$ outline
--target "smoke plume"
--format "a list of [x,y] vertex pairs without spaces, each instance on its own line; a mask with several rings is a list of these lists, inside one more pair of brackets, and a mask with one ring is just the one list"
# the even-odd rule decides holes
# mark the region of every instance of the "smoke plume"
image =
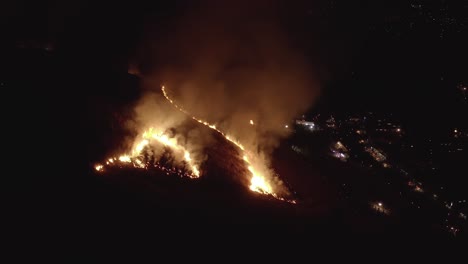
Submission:
[[[214,124],[222,131],[238,140],[265,166],[265,170],[269,167],[271,153],[278,145],[281,139],[287,137],[292,131],[285,126],[292,122],[294,118],[309,108],[318,94],[318,87],[314,80],[312,72],[300,51],[296,50],[288,40],[288,35],[281,20],[281,8],[272,1],[262,1],[254,3],[243,1],[231,3],[224,1],[208,1],[191,9],[179,17],[174,23],[167,25],[166,33],[153,36],[146,49],[142,49],[142,65],[148,65],[148,61],[152,61],[153,68],[144,70],[154,82],[147,86],[149,91],[161,89],[157,82],[164,83],[174,99],[193,115]],[[145,122],[169,122],[162,116],[154,117],[151,114]],[[137,114],[148,113],[144,102],[137,110]],[[180,120],[171,117],[172,126]],[[140,119],[146,119],[145,115],[140,115]]]

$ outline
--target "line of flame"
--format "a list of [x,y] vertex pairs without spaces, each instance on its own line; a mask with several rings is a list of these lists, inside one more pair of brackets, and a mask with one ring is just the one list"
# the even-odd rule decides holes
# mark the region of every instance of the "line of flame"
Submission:
[[285,201],[292,203],[296,203],[296,200],[288,200],[280,196],[275,193],[272,187],[267,181],[264,176],[259,173],[253,166],[248,157],[252,156],[241,143],[237,141],[217,128],[216,125],[208,123],[208,122],[197,118],[193,116],[188,112],[180,106],[175,103],[168,95],[166,91],[164,86],[160,89],[162,90],[164,97],[176,108],[199,123],[204,125],[208,127],[217,132],[240,149],[243,154],[243,159],[246,163],[251,174],[250,187],[249,185],[250,190],[263,194],[267,194],[272,196],[280,200]]
[[[153,128],[149,128],[148,130],[143,133],[143,139],[135,145],[133,149],[130,154],[125,154],[120,156],[107,159],[106,165],[111,165],[119,161],[122,164],[127,163],[131,163],[134,167],[139,168],[146,168],[147,166],[138,158],[142,153],[145,147],[150,144],[150,140],[155,140],[159,142],[165,146],[177,151],[180,151],[184,153],[184,159],[186,162],[192,173],[187,175],[192,178],[196,178],[200,177],[200,172],[198,168],[195,164],[188,151],[182,146],[177,143],[176,139],[167,137],[167,135],[155,132]],[[95,165],[95,170],[100,172],[104,170],[104,165],[100,164]]]

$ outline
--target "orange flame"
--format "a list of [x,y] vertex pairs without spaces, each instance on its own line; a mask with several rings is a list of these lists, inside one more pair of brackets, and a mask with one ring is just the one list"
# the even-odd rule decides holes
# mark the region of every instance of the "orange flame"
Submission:
[[95,166],[95,170],[98,171],[102,171],[103,169],[103,165],[98,164]]
[[[192,174],[187,175],[192,178],[196,178],[200,177],[200,171],[195,163],[191,157],[190,153],[182,146],[178,144],[176,138],[170,138],[166,135],[162,133],[155,132],[154,128],[150,128],[142,134],[142,140],[134,144],[131,154],[125,154],[118,157],[109,158],[106,162],[106,165],[112,165],[119,161],[121,164],[130,163],[137,168],[147,168],[147,164],[138,158],[142,153],[145,147],[149,145],[151,140],[154,140],[175,151],[183,153],[183,157],[192,173]],[[104,166],[100,164],[95,165],[95,170],[99,172],[103,171]]]

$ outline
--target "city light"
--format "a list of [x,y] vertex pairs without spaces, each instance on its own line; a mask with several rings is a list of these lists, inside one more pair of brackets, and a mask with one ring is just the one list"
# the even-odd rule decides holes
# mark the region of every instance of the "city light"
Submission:
[[375,211],[385,215],[389,215],[390,213],[390,209],[389,209],[381,202],[373,202],[371,203],[370,204],[372,209],[375,210]]

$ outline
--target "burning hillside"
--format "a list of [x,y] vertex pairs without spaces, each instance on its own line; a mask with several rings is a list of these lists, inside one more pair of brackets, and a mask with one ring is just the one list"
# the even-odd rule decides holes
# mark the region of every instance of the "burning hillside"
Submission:
[[[201,178],[212,173],[204,164],[213,162],[208,150],[216,138],[233,146],[235,154],[219,153],[228,156],[224,162],[235,162],[236,180],[248,190],[284,201],[295,203],[290,191],[280,175],[273,170],[272,155],[282,140],[288,137],[292,132],[288,127],[293,118],[307,110],[317,98],[318,86],[309,64],[299,50],[289,40],[288,35],[273,17],[278,16],[276,5],[266,9],[263,5],[241,3],[235,2],[220,6],[217,1],[202,4],[191,12],[181,15],[177,22],[168,24],[164,35],[148,35],[148,42],[142,44],[141,53],[134,56],[130,72],[138,74],[142,80],[142,88],[146,92],[135,110],[135,121],[130,128],[137,133],[123,154],[115,155],[102,164],[97,165],[96,169],[105,170],[107,166],[115,164],[145,169],[162,166],[189,178]],[[168,87],[159,87],[163,81]],[[245,166],[245,171],[236,169]],[[127,145],[124,141],[121,146]]]
[[[130,152],[117,156],[109,158],[104,163],[95,165],[95,171],[102,172],[108,167],[133,167],[147,170],[153,168],[164,171],[168,174],[175,174],[182,177],[197,178],[201,176],[200,167],[201,160],[194,160],[189,150],[178,139],[176,135],[170,135],[172,129],[166,128],[151,127],[142,133],[135,141]],[[190,115],[186,110],[176,104],[169,96],[164,86],[161,89],[165,98],[174,108],[183,113],[198,123],[214,131],[224,139],[232,144],[237,148],[237,152],[243,160],[248,171],[249,176],[239,175],[239,177],[248,177],[248,188],[253,191],[263,194],[270,195],[280,200],[295,203],[297,201],[289,199],[290,195],[289,190],[285,189],[280,180],[278,185],[271,179],[279,179],[278,175],[270,175],[273,171],[267,165],[262,163],[261,157],[257,156],[243,146],[240,142],[223,132],[214,125]]]

